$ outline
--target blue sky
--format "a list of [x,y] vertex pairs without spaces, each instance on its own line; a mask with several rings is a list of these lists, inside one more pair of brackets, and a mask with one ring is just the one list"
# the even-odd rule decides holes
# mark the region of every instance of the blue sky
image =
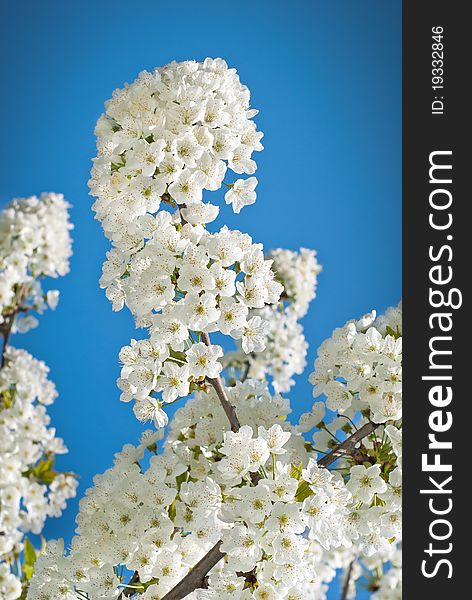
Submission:
[[[145,0],[83,0],[79,3],[45,0],[41,2],[3,2],[0,11],[0,49],[3,90],[0,100],[2,123],[0,204],[14,197],[49,191],[63,192],[73,205],[74,251],[71,273],[58,283],[62,295],[58,309],[43,316],[38,329],[12,341],[47,362],[61,395],[51,412],[54,424],[71,451],[59,464],[80,474],[80,496],[94,474],[108,468],[112,455],[126,442],[134,442],[142,430],[127,405],[119,403],[115,381],[119,373],[118,351],[136,332],[131,318],[125,311],[115,314],[97,284],[107,243],[90,209],[87,182],[94,150],[93,126],[114,88],[134,79],[139,71],[177,60],[222,56],[239,71],[241,80],[251,88],[253,106],[260,109],[258,128],[265,132],[263,153],[258,154],[258,202],[237,215],[224,208],[218,222],[248,232],[267,248],[304,246],[316,248],[325,271],[320,276],[318,297],[305,321],[310,364],[321,341],[346,320],[376,308],[381,311],[400,300],[401,287],[401,3],[370,0],[294,1],[241,0],[237,3]],[[49,521],[46,535],[72,537],[77,503],[72,501],[63,519]],[[303,375],[290,395],[297,415],[310,404],[311,388]]]

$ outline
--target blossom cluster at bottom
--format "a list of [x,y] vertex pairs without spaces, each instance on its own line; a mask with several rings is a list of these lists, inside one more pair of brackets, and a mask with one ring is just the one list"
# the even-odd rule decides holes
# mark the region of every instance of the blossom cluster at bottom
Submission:
[[69,498],[75,496],[77,481],[73,475],[56,472],[54,468],[54,456],[68,451],[61,438],[56,437],[54,428],[49,427],[50,420],[45,407],[53,403],[57,395],[56,387],[48,378],[49,369],[44,363],[34,358],[26,351],[8,347],[5,352],[5,364],[0,370],[0,452],[2,457],[0,468],[0,596],[2,600],[19,599],[22,589],[22,581],[27,574],[24,568],[18,570],[19,558],[24,549],[26,532],[40,533],[48,516],[60,516]]
[[[388,492],[391,486],[382,478],[376,465],[370,467],[358,483],[345,482],[341,474],[318,465],[316,452],[295,427],[285,420],[290,411],[288,402],[279,395],[271,396],[264,385],[252,379],[226,390],[242,424],[238,432],[232,432],[215,393],[199,393],[177,412],[164,443],[160,439],[162,433],[146,432],[138,446],[127,445],[115,456],[114,467],[97,477],[80,504],[77,532],[69,553],[65,555],[62,542],[49,542],[45,555],[39,557],[28,595],[29,600],[41,600],[87,598],[91,600],[118,598],[132,572],[140,573],[135,588],[144,600],[163,598],[218,541],[223,540],[219,550],[226,556],[210,571],[205,589],[196,589],[187,598],[200,600],[215,599],[300,600],[325,598],[325,583],[334,577],[335,571],[330,565],[330,555],[356,544],[368,555],[389,547],[392,527],[389,523]],[[378,494],[388,499],[376,506]],[[369,529],[370,516],[376,523],[374,530]],[[368,478],[370,495],[363,488]]]

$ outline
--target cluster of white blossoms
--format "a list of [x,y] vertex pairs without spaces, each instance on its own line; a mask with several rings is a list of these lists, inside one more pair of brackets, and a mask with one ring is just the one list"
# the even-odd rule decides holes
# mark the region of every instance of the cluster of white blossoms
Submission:
[[288,402],[279,396],[272,397],[262,383],[250,380],[226,390],[243,424],[238,432],[232,432],[215,393],[199,393],[177,412],[162,450],[157,450],[158,434],[145,433],[139,446],[125,446],[116,458],[114,467],[94,480],[95,485],[81,502],[77,532],[67,557],[55,544],[38,561],[28,599],[76,598],[78,594],[90,598],[115,598],[123,587],[122,574],[135,571],[139,573],[139,589],[144,599],[161,598],[175,586],[216,542],[223,540],[219,550],[226,556],[210,573],[206,589],[193,592],[188,598],[238,599],[243,598],[320,598],[321,583],[313,557],[325,548],[349,545],[356,530],[351,524],[352,496],[340,475],[318,466],[303,438],[285,419],[290,410]]
[[225,367],[238,368],[238,376],[260,379],[270,378],[276,392],[288,392],[295,382],[292,377],[303,372],[306,366],[306,358],[308,346],[304,334],[303,327],[299,322],[307,313],[310,302],[316,297],[317,277],[322,268],[317,261],[315,251],[301,248],[299,252],[280,249],[271,252],[267,257],[273,261],[272,270],[276,273],[276,278],[284,287],[279,304],[251,310],[250,315],[260,317],[269,323],[265,343],[265,348],[262,352],[246,354],[240,344],[238,351],[226,354],[224,361]]
[[65,445],[51,426],[46,407],[54,402],[57,396],[56,388],[48,378],[49,369],[44,363],[35,359],[27,352],[9,346],[10,335],[16,331],[25,331],[37,322],[29,311],[42,312],[47,304],[54,308],[58,300],[58,291],[43,292],[40,280],[43,276],[57,277],[68,272],[71,253],[70,225],[68,213],[69,205],[60,194],[42,194],[39,198],[33,197],[13,200],[0,214],[0,333],[2,340],[0,375],[0,599],[15,600],[23,596],[32,573],[36,552],[25,533],[41,534],[47,516],[60,516],[68,499],[75,495],[77,483],[74,475],[55,471],[55,456],[67,452]]
[[[139,324],[148,326],[149,338],[138,342],[133,341],[119,353],[124,366],[118,384],[122,391],[121,400],[126,401],[135,400],[134,412],[142,420],[153,418],[156,424],[166,421],[161,405],[189,395],[190,390],[219,375],[223,365],[219,360],[223,354],[221,346],[209,343],[204,336],[215,331],[240,340],[244,353],[263,351],[269,323],[258,316],[249,316],[249,309],[278,301],[282,287],[275,279],[271,269],[271,261],[264,258],[262,248],[252,242],[249,236],[224,228],[214,235],[188,223],[182,227],[178,217],[162,210],[155,219],[156,230],[141,250],[128,257],[118,283],[114,282],[114,294],[118,286]],[[102,285],[115,255],[121,252],[115,248],[109,253],[102,280]],[[156,392],[160,394],[159,399],[154,396]]]
[[[70,232],[72,226],[69,221],[68,212],[69,205],[61,194],[44,193],[37,197],[21,198],[12,200],[0,214],[0,325],[4,322],[13,307],[20,303],[25,308],[31,308],[40,313],[48,306],[54,309],[57,304],[59,292],[55,289],[44,293],[39,279],[44,276],[56,277],[65,275],[69,270],[69,259],[72,254]],[[25,331],[36,325],[37,321],[31,314],[17,319],[13,330]]]
[[[372,600],[402,600],[402,556],[401,545],[392,541],[388,548],[369,557],[358,553],[355,546],[348,548],[340,548],[322,552],[320,558],[326,567],[332,571],[333,575],[338,569],[342,574],[338,583],[342,591],[346,587],[345,600],[355,600],[358,596],[358,592],[366,591],[370,592]],[[327,572],[325,581],[329,581]]]
[[[149,338],[124,348],[121,353],[123,369],[118,383],[123,401],[135,400],[134,413],[142,421],[152,419],[158,426],[168,422],[161,405],[185,396],[220,374],[222,348],[209,342],[208,334],[217,332],[240,341],[243,352],[247,355],[263,351],[268,340],[269,322],[251,311],[278,304],[283,289],[272,268],[273,260],[264,258],[262,245],[254,243],[249,235],[223,227],[213,234],[206,227],[217,218],[219,207],[202,201],[202,190],[220,189],[227,167],[238,173],[253,173],[256,166],[250,157],[253,151],[262,148],[252,117],[257,112],[249,109],[249,90],[240,84],[238,76],[220,59],[206,59],[203,63],[189,62],[171,64],[150,74],[143,72],[132,85],[115,92],[97,126],[98,154],[92,170],[91,193],[97,197],[93,210],[114,247],[108,252],[100,282],[116,311],[127,305],[139,326],[148,328]],[[237,212],[249,199],[247,190],[254,182],[239,180],[229,186],[226,198]]]
[[[290,413],[290,403],[280,395],[271,395],[263,382],[249,379],[226,388],[227,397],[238,415],[241,427],[234,433],[214,390],[198,392],[176,411],[164,443],[162,431],[145,433],[137,447],[128,445],[116,456],[113,468],[95,479],[80,506],[77,534],[67,555],[59,544],[52,545],[38,562],[28,599],[116,598],[126,586],[131,572],[139,573],[133,584],[142,600],[163,599],[221,539],[219,550],[225,556],[209,572],[203,589],[195,589],[186,597],[200,600],[279,599],[322,600],[337,569],[356,557],[379,568],[379,555],[388,561],[401,536],[401,478],[397,459],[401,454],[400,431],[393,424],[372,426],[371,434],[362,440],[356,452],[337,461],[337,471],[330,471],[303,434],[316,426],[322,428],[325,415],[317,406],[295,426],[286,419]],[[364,416],[356,426],[343,419],[351,429],[369,421]],[[329,423],[336,438],[336,423]]]
[[[340,440],[372,422],[377,425],[372,437],[363,439],[362,446],[355,449],[351,456],[338,461],[355,502],[359,502],[357,514],[359,537],[354,546],[343,553],[345,570],[352,561],[356,561],[357,577],[352,574],[350,584],[354,592],[347,597],[355,597],[355,579],[368,572],[372,573],[369,589],[376,592],[375,598],[393,600],[401,597],[402,455],[402,432],[401,409],[402,401],[401,378],[402,307],[400,303],[397,307],[389,308],[384,315],[378,316],[373,312],[336,330],[319,348],[314,371],[309,379],[315,384],[314,395],[326,394],[326,402],[316,402],[310,411],[301,416],[297,429],[305,433],[314,430],[313,445],[318,452],[329,452],[338,445]],[[344,394],[349,398],[347,404],[340,404],[336,391],[330,396],[338,383],[342,385]],[[377,397],[366,396],[364,391],[370,387],[376,388]],[[326,408],[337,413],[328,420]],[[362,375],[355,376],[360,364],[364,367]],[[388,410],[393,405],[396,409]]]
[[314,398],[324,393],[327,398],[326,404],[329,409],[343,413],[350,407],[354,399],[359,400],[361,408],[370,408],[372,420],[377,423],[400,419],[402,414],[402,368],[401,307],[390,310],[390,314],[376,322],[374,312],[357,321],[350,321],[345,326],[334,331],[333,335],[320,346],[315,364],[315,370],[310,377],[310,381],[314,386]]
[[37,534],[41,532],[47,516],[59,516],[65,507],[65,501],[74,495],[77,483],[75,477],[54,472],[54,456],[68,452],[61,438],[56,437],[55,429],[50,426],[50,419],[45,408],[54,402],[58,394],[53,382],[48,379],[49,370],[44,363],[35,359],[26,351],[7,347],[4,367],[0,371],[0,452],[2,457],[0,467],[0,557],[3,561],[6,554],[19,555],[23,533],[29,531]]
[[268,257],[274,261],[274,268],[277,278],[283,285],[284,289],[283,298],[287,305],[287,312],[294,314],[298,319],[302,318],[307,314],[310,303],[316,296],[317,284],[317,277],[322,269],[321,265],[317,261],[316,251],[305,248],[300,248],[299,252],[283,249],[279,249],[271,251]]
[[[170,195],[176,204],[196,207],[191,217],[204,224],[196,215],[202,208],[202,190],[217,190],[222,187],[227,168],[235,173],[252,175],[257,167],[252,157],[253,152],[263,150],[260,141],[263,134],[257,131],[252,118],[258,111],[249,108],[250,94],[248,88],[241,84],[235,69],[230,69],[224,60],[207,58],[201,63],[194,61],[174,62],[151,73],[143,71],[132,84],[114,91],[112,99],[106,102],[106,113],[99,119],[96,128],[98,155],[94,160],[90,185],[92,194],[97,197],[94,208],[107,236],[118,248],[130,250],[140,247],[143,238],[150,237],[154,221],[148,216],[157,212],[165,194]],[[256,177],[252,177],[229,184],[225,199],[237,213],[242,207],[255,201]]]
[[55,429],[50,426],[50,419],[45,408],[54,402],[57,394],[54,384],[47,377],[49,371],[44,363],[35,359],[26,351],[8,347],[5,351],[5,364],[0,370],[0,595],[3,600],[13,600],[19,598],[22,592],[22,585],[31,574],[24,566],[19,572],[17,566],[24,551],[25,533],[40,534],[43,528],[46,518],[50,516],[59,517],[66,505],[66,501],[75,495],[77,484],[75,476],[54,469],[55,456],[68,451],[61,438],[56,437]]

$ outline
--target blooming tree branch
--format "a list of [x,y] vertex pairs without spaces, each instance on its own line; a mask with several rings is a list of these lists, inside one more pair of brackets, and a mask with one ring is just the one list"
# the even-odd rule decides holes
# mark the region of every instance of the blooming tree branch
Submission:
[[369,421],[349,436],[346,440],[341,443],[333,450],[330,453],[318,460],[318,464],[326,467],[328,466],[340,458],[352,456],[356,451],[356,447],[360,441],[372,433],[379,425]]
[[0,332],[3,338],[2,350],[0,364],[0,368],[5,365],[6,353],[13,327],[14,327],[16,317],[21,312],[26,310],[21,306],[22,298],[25,293],[25,287],[21,285],[16,293],[12,308],[6,310],[3,316],[3,321],[0,325]]
[[68,272],[71,247],[68,205],[60,194],[42,194],[40,198],[34,197],[13,200],[0,214],[0,334],[3,338],[0,371],[0,593],[1,599],[12,600],[25,596],[38,553],[24,533],[40,534],[48,516],[59,516],[65,507],[67,499],[75,495],[77,484],[74,475],[56,471],[54,467],[55,455],[67,452],[62,440],[55,436],[55,429],[49,427],[50,419],[46,412],[46,406],[52,403],[57,395],[54,385],[48,378],[48,367],[25,351],[10,346],[11,333],[26,331],[37,323],[30,312],[42,313],[47,306],[55,308],[58,298],[58,291],[43,292],[40,281],[45,276],[56,277]]
[[185,597],[195,590],[204,587],[205,583],[205,579],[210,571],[217,565],[219,561],[223,559],[225,555],[220,549],[223,542],[219,540],[213,547],[194,567],[173,589],[163,596],[163,600],[180,600]]
[[349,564],[348,568],[346,572],[344,581],[340,598],[340,600],[347,600],[349,592],[350,583],[351,581],[351,577],[355,561],[353,559]]
[[[240,430],[240,425],[234,406],[230,402],[227,396],[224,385],[221,378],[219,376],[215,378],[207,378],[207,381],[213,386],[228,419],[230,423],[232,432],[236,432]],[[202,339],[207,347],[211,347],[210,336],[206,333],[202,333]]]

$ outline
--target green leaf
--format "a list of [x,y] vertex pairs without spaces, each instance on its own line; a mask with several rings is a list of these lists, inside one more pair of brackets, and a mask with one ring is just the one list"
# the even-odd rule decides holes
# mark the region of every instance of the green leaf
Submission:
[[387,326],[386,329],[386,333],[391,336],[395,338],[393,339],[398,339],[402,337],[401,333],[397,330],[398,331],[393,330],[390,326]]
[[150,580],[141,584],[142,586],[143,591],[146,591],[150,586],[155,584],[159,582],[159,580],[158,578],[154,578]]
[[201,382],[191,382],[189,388],[189,393],[191,393],[195,391],[200,391],[204,388],[205,384],[203,379]]
[[180,490],[181,485],[187,480],[188,471],[183,472],[183,473],[176,477],[176,483],[179,490]]
[[295,500],[298,502],[302,502],[307,498],[314,494],[314,493],[310,486],[306,481],[302,480],[299,484],[295,495]]
[[31,564],[31,565],[35,563],[37,557],[36,552],[33,546],[27,537],[25,537],[24,544],[24,553],[25,561],[27,564]]
[[170,504],[168,511],[169,517],[173,522],[176,516],[176,503],[175,498],[174,500],[171,505]]
[[13,389],[5,389],[0,395],[0,401],[5,409],[11,408],[13,404],[15,395],[15,390]]
[[302,471],[302,463],[301,463],[297,466],[291,463],[290,472],[290,477],[299,480],[301,479]]
[[170,349],[169,353],[170,357],[175,358],[184,362],[186,361],[186,356],[185,352],[177,351]]
[[39,483],[43,484],[48,485],[53,482],[55,478],[58,474],[58,471],[53,470],[54,464],[54,457],[50,457],[39,461],[28,473],[28,475],[33,475]]
[[22,567],[24,577],[28,582],[32,577],[34,573],[34,565],[23,564],[23,569]]
[[43,472],[39,478],[38,476],[38,482],[43,484],[46,485],[50,485],[58,475],[58,473],[59,472],[50,470],[44,473]]
[[43,473],[50,471],[54,465],[54,457],[50,457],[39,461],[35,467],[33,469],[33,473],[36,475],[40,475]]

